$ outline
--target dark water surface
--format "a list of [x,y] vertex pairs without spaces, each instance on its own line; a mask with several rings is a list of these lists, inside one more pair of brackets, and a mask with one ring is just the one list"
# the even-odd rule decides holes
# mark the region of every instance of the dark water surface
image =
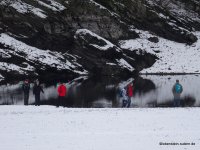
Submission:
[[[188,75],[166,76],[147,75],[149,76],[143,76],[127,79],[125,80],[113,78],[94,78],[82,77],[78,78],[66,83],[68,91],[67,95],[66,100],[67,107],[81,107],[85,108],[98,107],[98,108],[105,107],[110,107],[117,108],[122,106],[122,101],[118,93],[118,88],[126,86],[129,83],[134,83],[134,95],[132,99],[131,107],[173,107],[173,100],[172,87],[178,78],[183,86],[183,92],[181,96],[181,107],[200,107],[200,75]],[[23,105],[23,92],[21,88],[22,82],[23,81],[10,84],[0,84],[0,105]],[[44,94],[41,94],[41,105],[55,105],[55,101],[57,100],[57,83],[43,83],[42,85],[44,88]],[[31,87],[30,93],[29,104],[34,106],[34,96]],[[33,84],[30,86],[33,87]]]

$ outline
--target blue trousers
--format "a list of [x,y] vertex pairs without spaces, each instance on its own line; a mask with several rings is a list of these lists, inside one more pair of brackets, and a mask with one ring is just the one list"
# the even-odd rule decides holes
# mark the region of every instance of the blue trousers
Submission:
[[131,97],[127,97],[129,98],[125,100],[123,100],[123,104],[122,107],[126,107],[129,108],[131,104]]
[[174,99],[174,107],[180,107],[180,99]]

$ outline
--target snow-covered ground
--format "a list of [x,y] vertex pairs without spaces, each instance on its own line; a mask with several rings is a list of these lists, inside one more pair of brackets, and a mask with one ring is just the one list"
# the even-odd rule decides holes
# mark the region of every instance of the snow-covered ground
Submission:
[[[160,109],[81,109],[57,108],[50,106],[43,106],[39,107],[29,106],[0,106],[0,118],[1,122],[0,129],[0,148],[3,150],[64,150],[68,149],[73,150],[123,150],[121,149],[131,150],[135,149],[142,150],[154,149],[155,150],[199,150],[200,148],[200,132],[199,128],[200,120],[200,108],[182,108],[176,109],[172,108]],[[177,145],[159,145],[162,143],[171,143]],[[190,145],[180,145],[185,143],[190,144]],[[193,143],[196,145],[191,145]]]
[[158,37],[154,35],[153,35],[148,32],[139,30],[135,30],[136,32],[140,34],[140,38],[137,39],[120,41],[120,47],[124,49],[128,49],[132,51],[137,51],[140,49],[149,53],[156,55],[159,59],[154,63],[152,67],[142,70],[141,73],[200,73],[200,65],[199,67],[200,61],[200,32],[195,32],[196,37],[197,36],[198,40],[197,42],[190,46],[182,43],[179,43],[172,41],[159,37],[158,36],[159,41],[158,43],[150,42],[147,38],[154,37]]

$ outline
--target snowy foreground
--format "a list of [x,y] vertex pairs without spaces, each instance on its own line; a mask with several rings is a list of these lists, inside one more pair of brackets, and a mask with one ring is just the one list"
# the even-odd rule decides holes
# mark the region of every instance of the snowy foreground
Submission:
[[[0,118],[1,122],[0,129],[0,149],[5,150],[123,150],[121,149],[131,150],[135,149],[140,150],[147,150],[174,149],[179,150],[188,149],[195,150],[200,149],[200,132],[199,128],[200,120],[200,108],[180,108],[176,109],[172,108],[159,109],[161,108],[149,109],[82,109],[60,108],[56,108],[52,106],[43,106],[39,107],[29,106],[28,107],[22,106],[0,106]],[[171,143],[176,145],[160,145],[159,142],[166,143]],[[180,145],[185,143],[189,145]],[[194,145],[190,145],[193,141]]]

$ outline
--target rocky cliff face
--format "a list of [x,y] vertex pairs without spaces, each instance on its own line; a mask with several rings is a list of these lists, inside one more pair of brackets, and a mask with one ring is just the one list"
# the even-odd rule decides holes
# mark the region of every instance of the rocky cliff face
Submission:
[[154,44],[160,40],[156,36],[182,43],[192,44],[197,41],[197,37],[191,31],[200,30],[200,3],[195,0],[83,0],[5,0],[1,0],[0,5],[0,78],[8,78],[30,76],[61,74],[72,77],[89,74],[108,75],[113,75],[127,76],[138,72],[153,65],[159,58],[155,55],[139,49],[136,51],[131,51],[120,46],[120,40],[137,39],[141,36],[136,30],[142,30],[149,31],[153,36],[147,39]]

